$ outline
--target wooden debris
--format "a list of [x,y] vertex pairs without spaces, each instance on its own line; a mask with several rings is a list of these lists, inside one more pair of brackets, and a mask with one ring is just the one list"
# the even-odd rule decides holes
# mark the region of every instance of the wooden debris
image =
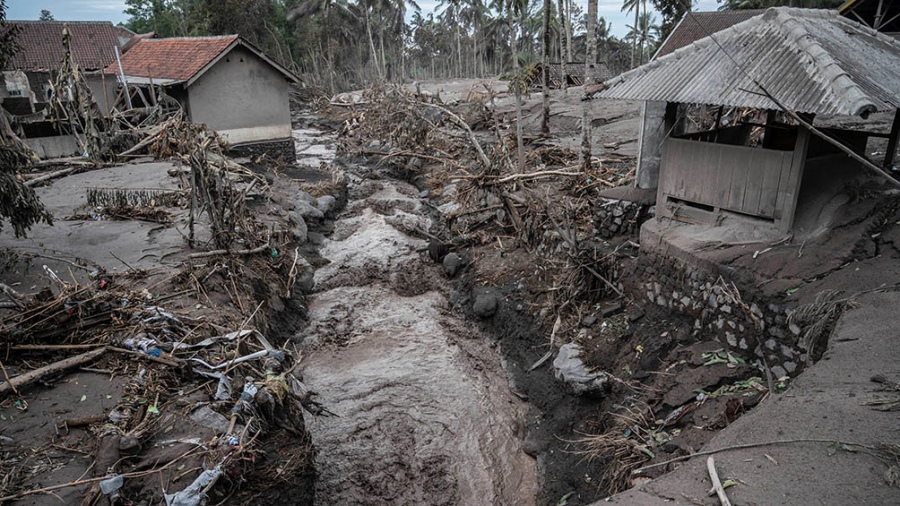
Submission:
[[715,461],[713,456],[709,456],[707,460],[707,466],[709,474],[713,484],[713,486],[722,506],[732,506],[723,487],[715,467]]
[[0,384],[0,394],[4,394],[8,391],[13,390],[31,383],[56,372],[60,372],[85,364],[89,363],[97,358],[108,350],[104,347],[65,359],[17,376],[6,382]]

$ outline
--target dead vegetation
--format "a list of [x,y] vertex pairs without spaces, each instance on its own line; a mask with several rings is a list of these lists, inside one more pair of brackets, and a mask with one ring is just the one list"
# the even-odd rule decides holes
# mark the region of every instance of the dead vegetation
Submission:
[[[151,106],[101,116],[81,73],[69,57],[54,83],[52,118],[60,130],[75,135],[89,160],[64,160],[68,168],[31,178],[26,186],[16,180],[16,171],[31,170],[33,154],[16,142],[15,133],[0,142],[0,191],[5,197],[0,212],[10,219],[18,236],[39,220],[51,220],[30,187],[138,155],[179,160],[190,168],[169,173],[181,182],[175,189],[96,187],[86,189],[89,211],[66,219],[151,221],[171,227],[174,214],[188,212],[187,246],[194,249],[179,266],[136,269],[122,261],[126,271],[118,273],[80,259],[52,257],[67,273],[40,263],[49,253],[4,253],[2,269],[38,278],[49,287],[30,294],[2,284],[0,332],[4,344],[0,390],[1,406],[26,412],[34,388],[53,387],[73,371],[101,374],[123,383],[124,393],[109,410],[100,406],[86,418],[54,417],[55,433],[48,443],[28,447],[29,441],[0,440],[0,502],[36,495],[58,495],[64,489],[84,490],[81,504],[95,504],[104,494],[110,501],[198,503],[208,499],[218,504],[239,495],[244,502],[279,484],[311,476],[314,451],[304,424],[304,412],[320,416],[329,414],[302,382],[300,353],[281,336],[273,337],[275,309],[288,305],[302,317],[302,295],[295,282],[312,267],[301,258],[286,224],[261,222],[257,207],[271,198],[268,180],[226,157],[227,143],[202,125],[192,125],[164,94],[154,94]],[[60,451],[93,459],[90,473],[70,482],[44,487],[39,477],[67,464],[55,456]],[[345,183],[341,171],[333,171],[331,179],[320,184],[320,193],[340,190]]]
[[[297,367],[301,358],[296,350],[283,342],[276,347],[259,331],[267,329],[269,289],[291,294],[288,285],[297,274],[289,257],[247,258],[244,261],[190,260],[179,272],[130,270],[122,274],[93,270],[90,285],[44,267],[55,286],[28,298],[12,291],[19,310],[3,318],[0,332],[5,337],[4,372],[10,364],[33,369],[35,364],[48,364],[10,377],[0,384],[0,395],[8,395],[2,404],[28,407],[22,391],[38,381],[46,383],[74,368],[102,371],[126,379],[125,394],[113,408],[83,423],[92,429],[100,444],[92,450],[89,439],[75,449],[95,457],[94,478],[87,478],[60,487],[24,488],[25,475],[48,471],[40,466],[42,453],[54,451],[52,445],[28,450],[29,458],[3,467],[2,501],[36,494],[52,494],[61,487],[93,484],[84,500],[91,504],[100,495],[100,485],[118,484],[114,494],[133,499],[155,497],[177,482],[202,483],[199,490],[220,500],[242,489],[245,492],[260,491],[246,481],[248,475],[277,478],[286,472],[311,472],[307,467],[314,453],[304,426],[302,409],[319,415],[327,413],[303,384]],[[158,453],[161,434],[176,430],[175,437],[192,438],[197,444],[176,455]],[[198,433],[177,435],[176,420],[193,420]],[[293,443],[280,452],[267,445],[276,438],[290,437]],[[66,432],[82,423],[77,420],[57,420]],[[209,311],[229,300],[236,312]],[[185,303],[195,299],[200,302],[190,310]],[[263,294],[254,295],[258,286],[266,287]],[[182,309],[174,311],[166,309],[169,305]]]
[[556,266],[556,285],[564,288],[565,294],[551,304],[556,307],[565,307],[567,301],[587,301],[608,295],[619,296],[622,292],[616,285],[615,257],[625,252],[621,247],[605,252],[593,241],[591,197],[601,190],[630,183],[634,174],[630,160],[613,156],[595,158],[588,172],[579,171],[578,152],[573,149],[550,144],[530,146],[523,171],[517,168],[512,156],[517,148],[514,132],[502,132],[492,108],[496,93],[487,85],[479,101],[440,105],[438,97],[397,87],[378,87],[365,90],[359,98],[324,114],[337,114],[344,119],[340,148],[348,154],[377,160],[376,167],[389,166],[408,179],[423,179],[431,195],[438,196],[449,187],[453,189],[456,210],[444,214],[444,227],[436,231],[442,241],[458,246],[497,240],[511,247],[521,246]]

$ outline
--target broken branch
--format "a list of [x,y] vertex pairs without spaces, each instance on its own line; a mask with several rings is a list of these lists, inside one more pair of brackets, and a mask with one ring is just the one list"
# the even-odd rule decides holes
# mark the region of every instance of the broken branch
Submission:
[[28,384],[55,372],[60,372],[92,361],[97,358],[105,352],[108,348],[104,347],[72,357],[51,364],[20,375],[6,382],[0,384],[0,395],[10,390],[16,390],[17,388]]
[[707,460],[707,466],[709,474],[713,484],[713,486],[722,506],[732,506],[727,496],[717,473],[715,466],[715,462],[713,457],[709,456]]

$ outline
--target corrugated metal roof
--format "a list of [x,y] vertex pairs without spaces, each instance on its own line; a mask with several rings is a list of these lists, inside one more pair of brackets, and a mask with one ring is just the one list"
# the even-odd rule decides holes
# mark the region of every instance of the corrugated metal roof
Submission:
[[608,81],[600,97],[748,107],[763,109],[780,109],[756,83],[791,110],[804,113],[856,115],[877,110],[892,110],[900,107],[900,42],[864,26],[841,17],[836,11],[786,8],[770,8],[763,14],[728,28]]

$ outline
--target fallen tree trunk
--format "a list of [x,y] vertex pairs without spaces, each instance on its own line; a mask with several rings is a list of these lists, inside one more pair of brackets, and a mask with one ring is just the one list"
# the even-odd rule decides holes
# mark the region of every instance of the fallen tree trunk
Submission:
[[24,183],[24,186],[28,187],[32,187],[43,182],[62,177],[69,175],[80,169],[82,167],[69,167],[71,168],[64,169],[57,171],[29,180]]
[[74,367],[88,363],[97,358],[108,350],[104,347],[59,361],[20,375],[11,379],[7,382],[0,384],[0,394],[3,394],[10,390],[14,390],[31,383],[50,374],[67,370]]

